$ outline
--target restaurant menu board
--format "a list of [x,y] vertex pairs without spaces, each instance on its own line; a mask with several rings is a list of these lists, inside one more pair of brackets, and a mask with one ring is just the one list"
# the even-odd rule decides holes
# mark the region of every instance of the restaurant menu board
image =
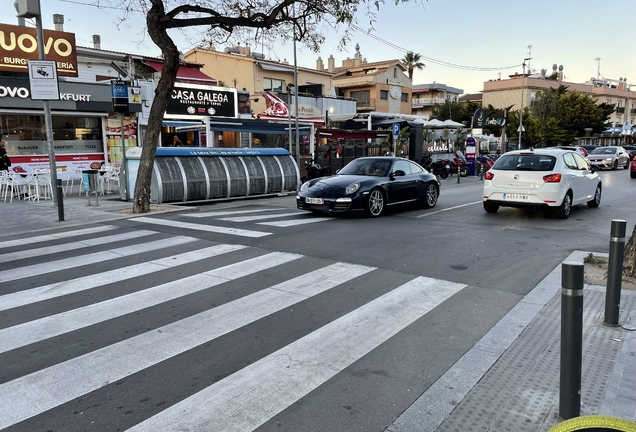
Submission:
[[121,116],[124,115],[124,143],[126,148],[137,146],[137,113],[124,114],[120,113],[110,113],[106,121],[106,132],[107,146],[108,162],[113,163],[122,162],[122,155],[121,132],[122,127],[121,122]]
[[[66,181],[75,170],[95,169],[95,167],[101,167],[104,162],[104,155],[101,153],[93,154],[71,155],[56,155],[55,160],[56,160],[57,178]],[[36,170],[50,168],[49,160],[48,156],[40,155],[27,155],[25,156],[11,156],[11,160],[12,164],[10,170],[19,174],[28,174],[32,173]]]

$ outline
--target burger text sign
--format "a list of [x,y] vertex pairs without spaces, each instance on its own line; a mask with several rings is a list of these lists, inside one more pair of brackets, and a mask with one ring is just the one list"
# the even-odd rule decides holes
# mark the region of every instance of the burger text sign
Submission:
[[230,88],[177,83],[173,89],[170,97],[166,111],[166,115],[176,117],[199,117],[203,116],[218,117],[225,117],[234,118],[238,117],[237,90]]

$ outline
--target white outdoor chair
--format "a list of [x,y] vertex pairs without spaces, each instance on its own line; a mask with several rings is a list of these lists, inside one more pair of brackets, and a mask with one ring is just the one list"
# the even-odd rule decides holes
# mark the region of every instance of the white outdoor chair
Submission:
[[66,187],[66,195],[72,194],[73,188],[76,180],[80,186],[78,196],[81,196],[82,190],[82,185],[83,177],[82,173],[80,169],[75,169],[69,173],[67,182]]

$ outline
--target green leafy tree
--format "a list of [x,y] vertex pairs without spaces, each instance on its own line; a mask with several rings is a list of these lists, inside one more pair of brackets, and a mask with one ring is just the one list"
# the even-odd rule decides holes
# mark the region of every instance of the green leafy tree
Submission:
[[[196,27],[201,28],[205,43],[209,45],[245,40],[256,32],[263,44],[271,45],[293,40],[300,42],[316,53],[325,39],[325,27],[331,27],[335,31],[344,26],[344,32],[340,42],[342,48],[349,40],[350,26],[356,23],[356,13],[361,9],[366,9],[371,26],[375,20],[375,12],[385,2],[373,0],[264,0],[256,2],[249,0],[105,0],[101,3],[109,3],[124,11],[122,20],[130,19],[130,11],[142,11],[146,18],[146,30],[151,40],[160,48],[164,62],[161,76],[155,90],[155,96],[149,115],[147,132],[143,147],[134,192],[133,213],[145,213],[150,211],[150,187],[156,151],[160,138],[161,124],[178,71],[180,53],[168,31]],[[396,0],[397,4],[410,0]],[[105,7],[99,3],[96,7]]]
[[413,77],[414,70],[421,70],[426,66],[422,61],[421,55],[413,52],[409,51],[401,61],[407,69],[408,76],[411,81]]

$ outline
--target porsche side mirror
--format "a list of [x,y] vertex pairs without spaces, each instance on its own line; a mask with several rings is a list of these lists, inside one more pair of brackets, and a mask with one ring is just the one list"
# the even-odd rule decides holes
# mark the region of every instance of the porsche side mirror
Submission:
[[401,176],[405,176],[406,175],[405,171],[401,170],[397,170],[391,174],[393,175],[391,176],[397,177]]

